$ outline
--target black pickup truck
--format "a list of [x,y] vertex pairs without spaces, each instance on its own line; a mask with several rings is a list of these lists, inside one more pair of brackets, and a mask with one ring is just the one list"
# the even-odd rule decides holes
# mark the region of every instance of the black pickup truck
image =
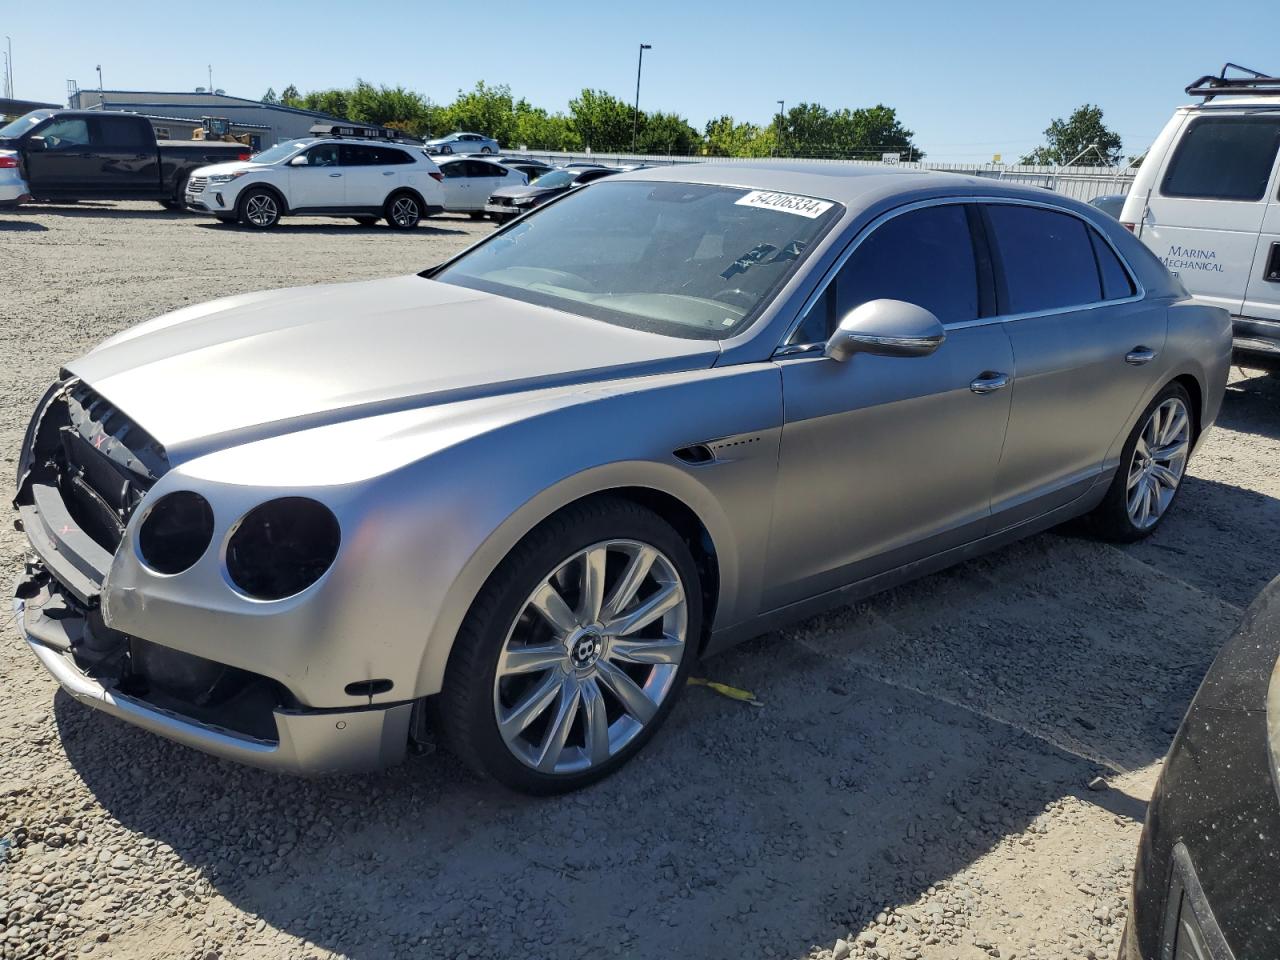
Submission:
[[36,110],[0,128],[0,149],[16,151],[19,155],[19,168],[32,197],[37,200],[109,199],[114,200],[150,199],[160,201],[166,208],[181,209],[186,181],[192,171],[202,166],[249,158],[249,148],[240,144],[211,141],[156,141],[150,121],[134,114],[102,111]]

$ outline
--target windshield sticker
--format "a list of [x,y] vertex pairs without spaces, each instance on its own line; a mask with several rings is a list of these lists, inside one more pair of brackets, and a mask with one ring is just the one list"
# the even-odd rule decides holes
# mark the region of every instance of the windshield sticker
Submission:
[[811,219],[819,217],[828,211],[834,204],[831,202],[798,195],[756,190],[748,193],[736,201],[736,205],[740,205],[779,211],[798,215]]

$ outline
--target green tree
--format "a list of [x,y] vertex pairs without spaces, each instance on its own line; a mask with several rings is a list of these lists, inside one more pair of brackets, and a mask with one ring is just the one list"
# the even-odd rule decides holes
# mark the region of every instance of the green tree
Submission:
[[[450,130],[462,130],[480,133],[491,137],[502,143],[510,142],[516,131],[517,104],[513,99],[510,87],[504,84],[491,86],[480,80],[472,91],[464,92],[459,90],[455,101],[444,109],[443,119]],[[525,101],[519,101],[523,109],[530,109]],[[440,133],[449,132],[441,129]]]
[[570,121],[584,148],[600,152],[629,150],[632,138],[633,108],[621,100],[602,90],[583,89],[578,97],[570,101]]
[[281,102],[273,87],[269,87],[267,91],[262,95],[261,102],[268,104],[278,104]]
[[737,123],[732,117],[725,115],[707,122],[704,132],[704,153],[713,156],[738,157],[766,157],[774,154],[776,146],[776,122],[764,128],[748,122]]
[[295,85],[289,84],[283,91],[280,96],[280,102],[285,105],[297,107],[301,105],[301,95],[298,89]]
[[358,78],[355,88],[346,94],[347,110],[346,117],[355,121],[391,127],[415,134],[425,128],[428,114],[427,104],[423,97],[402,87],[375,86]]
[[530,149],[573,151],[582,149],[582,144],[568,117],[562,114],[551,114],[540,108],[533,108],[521,100],[517,105],[515,120],[515,131],[510,140],[510,146],[524,146]]
[[894,109],[881,104],[868,108],[830,110],[820,104],[802,103],[788,111],[779,134],[778,152],[783,155],[802,157],[826,157],[844,159],[879,159],[883,153],[896,153],[908,160],[919,160],[925,155],[913,143],[913,131],[906,129],[898,120]]
[[1021,159],[1022,164],[1095,166],[1101,163],[1108,165],[1118,164],[1122,156],[1122,138],[1103,123],[1103,110],[1096,105],[1086,104],[1079,107],[1066,119],[1055,119],[1044,132],[1047,143]]
[[686,156],[700,152],[703,141],[698,131],[690,125],[686,119],[675,114],[660,112],[642,116],[637,142],[637,152],[651,154],[668,154]]

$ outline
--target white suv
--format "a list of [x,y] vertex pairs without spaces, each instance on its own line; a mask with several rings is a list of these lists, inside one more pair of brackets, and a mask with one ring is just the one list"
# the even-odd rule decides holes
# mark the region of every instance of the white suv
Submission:
[[[1227,64],[1218,76],[1204,76],[1185,89],[1188,94],[1204,98],[1202,103],[1179,108],[1146,155],[1119,216],[1124,225],[1142,239],[1198,300],[1227,309],[1233,316],[1236,360],[1246,366],[1280,369],[1280,80]],[[1226,76],[1230,67],[1248,76]]]
[[187,181],[185,200],[188,207],[213,213],[221,222],[239,222],[258,230],[273,227],[286,215],[350,216],[365,226],[384,218],[393,229],[413,230],[423,218],[444,210],[442,173],[420,146],[390,141],[321,137],[282,143],[244,161],[219,164],[196,169]]

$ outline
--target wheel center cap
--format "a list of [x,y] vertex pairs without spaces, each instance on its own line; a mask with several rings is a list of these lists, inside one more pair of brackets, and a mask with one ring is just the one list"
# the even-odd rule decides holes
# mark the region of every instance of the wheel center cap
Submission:
[[579,670],[591,667],[598,660],[603,648],[603,639],[600,631],[593,627],[588,627],[575,635],[568,643],[568,648],[570,659],[574,667]]

